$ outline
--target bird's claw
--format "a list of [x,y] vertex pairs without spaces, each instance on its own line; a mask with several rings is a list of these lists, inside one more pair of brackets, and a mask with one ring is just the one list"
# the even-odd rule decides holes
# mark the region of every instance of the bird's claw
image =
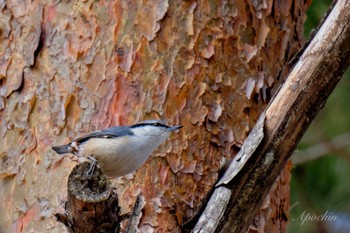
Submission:
[[86,173],[90,179],[91,177],[92,179],[92,175],[94,174],[95,169],[97,165],[97,163],[96,159],[90,156],[88,158],[91,162],[91,163],[90,167]]

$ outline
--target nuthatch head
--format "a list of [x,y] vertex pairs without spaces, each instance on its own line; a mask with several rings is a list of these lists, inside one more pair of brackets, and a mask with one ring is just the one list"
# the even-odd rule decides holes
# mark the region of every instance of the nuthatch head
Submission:
[[175,126],[167,126],[163,121],[155,120],[148,120],[129,126],[117,126],[92,132],[84,136],[80,137],[65,145],[51,147],[57,154],[64,154],[71,153],[79,156],[92,157],[96,159],[103,172],[110,177],[119,177],[132,172],[139,168],[147,159],[156,148],[168,138],[171,132],[181,128],[181,125]]

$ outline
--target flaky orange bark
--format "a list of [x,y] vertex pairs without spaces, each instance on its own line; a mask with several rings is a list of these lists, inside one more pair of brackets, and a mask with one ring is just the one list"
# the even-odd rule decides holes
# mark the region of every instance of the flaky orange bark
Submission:
[[[0,207],[3,211],[0,217],[0,231],[25,232],[63,232],[64,226],[56,222],[53,213],[62,211],[66,193],[66,183],[69,172],[75,164],[71,159],[59,157],[49,148],[54,144],[62,144],[83,133],[108,126],[130,124],[142,119],[161,118],[172,124],[181,124],[185,126],[179,133],[174,135],[135,173],[115,180],[123,212],[129,211],[138,194],[142,194],[146,200],[139,226],[142,232],[154,230],[166,232],[179,232],[181,224],[190,217],[217,179],[224,160],[228,160],[236,154],[266,104],[288,71],[285,65],[303,43],[303,24],[307,5],[302,1],[252,1],[219,2],[209,1],[92,1],[35,1],[19,2],[10,0],[0,3],[0,38],[0,114],[2,139],[0,143]],[[288,198],[288,191],[281,197],[272,196],[274,200],[267,206],[275,212],[282,202],[278,200]],[[279,182],[276,187],[285,189],[289,182]],[[262,224],[267,224],[273,220],[268,217]],[[288,171],[283,178],[289,181]]]

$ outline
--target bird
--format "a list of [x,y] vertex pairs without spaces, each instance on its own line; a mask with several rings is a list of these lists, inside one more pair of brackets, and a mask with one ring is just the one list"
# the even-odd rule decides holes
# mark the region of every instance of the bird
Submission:
[[[145,162],[155,149],[169,137],[170,133],[184,127],[181,125],[171,126],[167,126],[164,121],[151,119],[152,120],[147,120],[128,126],[116,126],[101,130],[94,131],[83,136],[75,139],[69,143],[64,145],[54,146],[51,148],[58,154],[72,154],[92,159],[93,161],[97,161],[97,163],[107,177],[113,178],[123,176],[133,172],[139,168]],[[95,164],[93,164],[89,170],[94,168]]]

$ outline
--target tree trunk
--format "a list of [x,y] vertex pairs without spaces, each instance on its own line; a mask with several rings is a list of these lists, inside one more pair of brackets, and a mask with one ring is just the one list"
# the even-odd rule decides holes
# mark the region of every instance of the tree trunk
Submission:
[[[261,205],[262,201],[288,162],[296,146],[312,121],[323,106],[350,63],[350,12],[350,0],[334,2],[332,7],[315,37],[309,41],[293,60],[297,61],[283,85],[273,98],[266,110],[262,115],[249,135],[240,151],[230,164],[224,175],[217,183],[208,203],[195,228],[194,232],[246,232],[257,210]],[[288,213],[281,208],[271,216],[287,222]],[[262,230],[269,232],[276,231],[275,227],[271,229],[266,227]]]
[[[275,1],[249,2],[243,0],[218,2],[206,1],[153,1],[147,2],[125,1],[32,1],[20,2],[10,1],[0,1],[0,57],[0,114],[2,139],[0,143],[0,206],[3,211],[0,217],[0,232],[62,232],[66,230],[65,226],[57,222],[54,216],[57,212],[62,213],[67,196],[67,180],[69,172],[76,163],[70,157],[59,157],[49,148],[53,145],[65,143],[74,138],[89,131],[115,125],[128,125],[144,119],[157,118],[165,119],[171,124],[181,124],[185,127],[163,144],[143,166],[134,173],[114,180],[113,184],[117,189],[122,214],[130,212],[138,195],[144,199],[142,213],[138,227],[141,232],[180,232],[183,224],[194,215],[217,180],[224,165],[235,156],[260,115],[288,72],[287,63],[303,43],[303,23],[308,2],[298,1]],[[286,219],[276,219],[272,213],[288,212],[289,202],[289,168],[286,167],[250,229],[273,229],[284,233]],[[284,190],[281,194],[275,190]]]

